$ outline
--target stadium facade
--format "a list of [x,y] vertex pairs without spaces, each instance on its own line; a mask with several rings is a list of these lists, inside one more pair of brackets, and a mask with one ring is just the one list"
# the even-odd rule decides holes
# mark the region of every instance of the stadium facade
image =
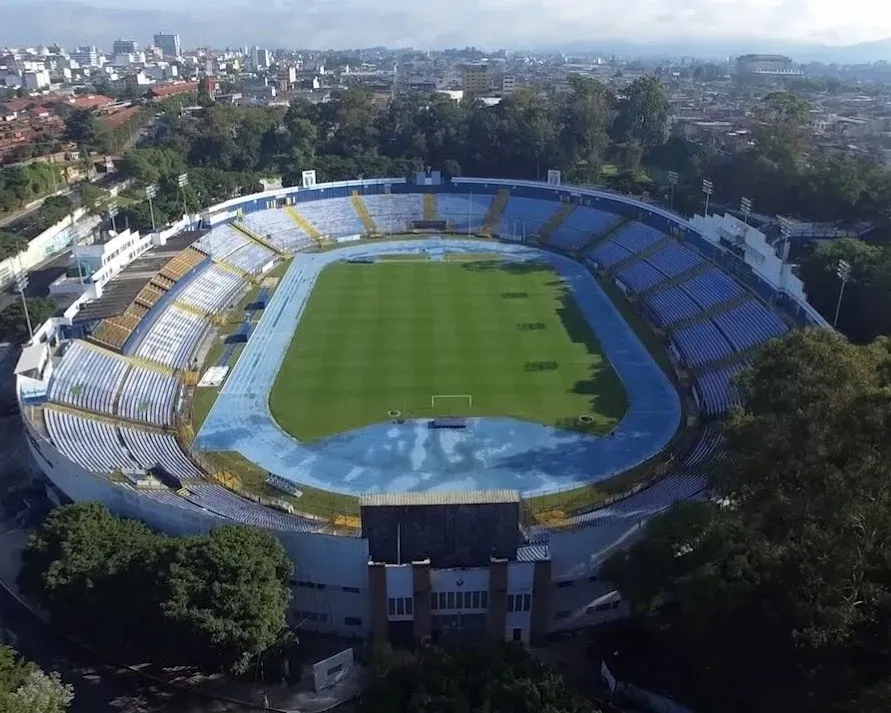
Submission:
[[[267,528],[294,560],[292,621],[304,628],[333,634],[411,640],[465,629],[528,642],[626,615],[625,607],[612,586],[598,577],[601,564],[611,553],[635,540],[647,519],[679,500],[704,497],[703,467],[721,444],[708,420],[719,417],[733,405],[731,380],[757,345],[796,326],[827,326],[806,300],[800,283],[758,234],[730,218],[698,217],[690,222],[657,207],[611,193],[532,182],[465,178],[448,181],[422,176],[415,181],[380,179],[276,190],[228,201],[202,213],[200,231],[157,237],[157,251],[168,250],[156,270],[127,290],[111,281],[97,302],[114,298],[116,310],[86,308],[80,321],[47,324],[19,361],[17,389],[29,445],[36,464],[65,499],[102,502],[119,515],[135,518],[171,535],[184,535],[239,521]],[[600,509],[574,516],[557,529],[527,523],[516,491],[382,493],[361,498],[361,527],[348,531],[269,502],[248,499],[228,490],[219,475],[206,470],[200,453],[188,450],[181,421],[214,331],[214,317],[284,256],[370,237],[421,230],[522,242],[569,255],[598,272],[633,299],[665,338],[666,348],[697,409],[687,417],[699,434],[660,479]]]

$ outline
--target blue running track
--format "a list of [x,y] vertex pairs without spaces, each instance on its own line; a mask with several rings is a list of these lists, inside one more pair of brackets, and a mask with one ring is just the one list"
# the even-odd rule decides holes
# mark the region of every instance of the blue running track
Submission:
[[[236,451],[266,470],[298,483],[348,494],[387,492],[498,489],[515,489],[528,496],[563,490],[607,479],[645,461],[666,447],[679,426],[681,411],[678,393],[585,267],[568,257],[522,245],[470,240],[431,238],[351,246],[325,253],[298,255],[268,306],[195,441],[196,449],[208,451]],[[280,429],[269,412],[268,397],[318,274],[330,263],[349,258],[427,251],[440,254],[444,248],[457,252],[501,253],[507,259],[535,259],[549,262],[563,276],[623,382],[629,398],[629,410],[611,437],[600,438],[508,418],[472,418],[464,430],[429,430],[425,420],[376,424],[305,445]]]

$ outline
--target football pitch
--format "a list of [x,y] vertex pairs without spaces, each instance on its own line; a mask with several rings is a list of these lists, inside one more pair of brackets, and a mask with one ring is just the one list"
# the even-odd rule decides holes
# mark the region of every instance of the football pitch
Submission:
[[611,431],[628,409],[625,390],[559,273],[543,263],[506,263],[495,260],[459,261],[427,261],[379,261],[372,264],[333,263],[320,274],[270,394],[271,413],[284,430],[307,442],[401,415],[405,419],[453,416],[507,416],[601,434]]

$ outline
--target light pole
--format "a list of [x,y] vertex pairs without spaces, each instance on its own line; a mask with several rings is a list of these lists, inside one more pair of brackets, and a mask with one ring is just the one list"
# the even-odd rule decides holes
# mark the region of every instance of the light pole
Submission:
[[178,176],[177,181],[178,186],[180,189],[183,208],[184,212],[184,216],[188,216],[188,211],[186,201],[184,189],[189,183],[188,173],[183,173]]
[[18,254],[19,271],[16,275],[16,284],[20,293],[25,317],[29,335],[29,343],[33,338],[33,329],[28,309],[27,302],[24,291],[28,283],[28,277],[22,266],[21,257],[21,253]]
[[780,257],[785,263],[788,259],[790,248],[790,237],[792,233],[792,224],[786,217],[779,217],[780,231],[782,237],[783,243],[782,253]]
[[841,305],[846,284],[850,277],[851,271],[851,267],[850,263],[844,260],[839,260],[837,267],[836,272],[841,281],[837,304],[833,323],[833,327],[836,327],[839,317]]
[[149,204],[152,228],[154,233],[156,229],[155,218],[153,210],[153,198],[156,197],[158,189],[156,183],[145,187],[145,194]]
[[119,212],[119,208],[116,200],[112,200],[114,201],[109,202],[107,209],[107,213],[112,223],[112,227],[115,234],[117,234],[116,222],[115,219]]
[[713,192],[713,183],[707,179],[703,179],[702,184],[702,191],[705,195],[705,217],[708,217],[709,199]]
[[673,171],[668,171],[667,178],[669,183],[671,187],[670,190],[670,209],[673,210],[673,204],[675,195],[675,191],[678,181],[679,176],[677,172]]
[[748,218],[752,210],[752,204],[751,200],[746,197],[742,197],[740,205],[740,208],[744,218],[744,223],[748,226]]

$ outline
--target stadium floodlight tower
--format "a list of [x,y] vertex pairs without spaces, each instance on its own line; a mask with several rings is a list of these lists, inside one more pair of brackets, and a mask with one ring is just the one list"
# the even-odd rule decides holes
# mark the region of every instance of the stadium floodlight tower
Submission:
[[752,203],[750,199],[746,197],[742,197],[740,205],[740,209],[743,215],[744,219],[744,223],[748,226],[748,218],[752,211]]
[[703,179],[702,184],[702,191],[705,195],[705,217],[708,217],[709,201],[710,197],[713,192],[713,183],[708,179]]
[[15,276],[15,282],[21,297],[25,317],[29,335],[29,341],[33,339],[33,329],[28,308],[27,301],[25,295],[25,290],[28,284],[28,276],[22,265],[21,253],[18,253],[18,261],[19,269]]
[[783,241],[783,245],[780,257],[784,262],[788,261],[790,249],[790,240],[793,230],[791,222],[787,218],[780,216],[779,221],[780,233]]
[[841,305],[845,288],[851,274],[851,266],[849,262],[845,260],[839,260],[837,267],[836,272],[841,281],[839,293],[833,323],[833,327],[836,327],[839,318]]
[[107,209],[107,213],[112,223],[112,228],[115,234],[117,234],[116,222],[115,218],[119,213],[118,201],[114,200],[108,203]]
[[188,209],[186,203],[185,191],[185,187],[189,184],[189,180],[188,173],[181,173],[177,178],[177,184],[180,190],[184,215],[184,216],[188,216]]
[[676,187],[678,183],[678,179],[679,177],[677,171],[669,171],[667,175],[667,179],[670,186],[670,209],[673,210],[673,206],[675,194]]
[[156,229],[155,218],[153,210],[153,199],[157,196],[158,188],[156,184],[152,184],[145,188],[145,195],[149,205],[151,218],[152,230],[154,233]]

